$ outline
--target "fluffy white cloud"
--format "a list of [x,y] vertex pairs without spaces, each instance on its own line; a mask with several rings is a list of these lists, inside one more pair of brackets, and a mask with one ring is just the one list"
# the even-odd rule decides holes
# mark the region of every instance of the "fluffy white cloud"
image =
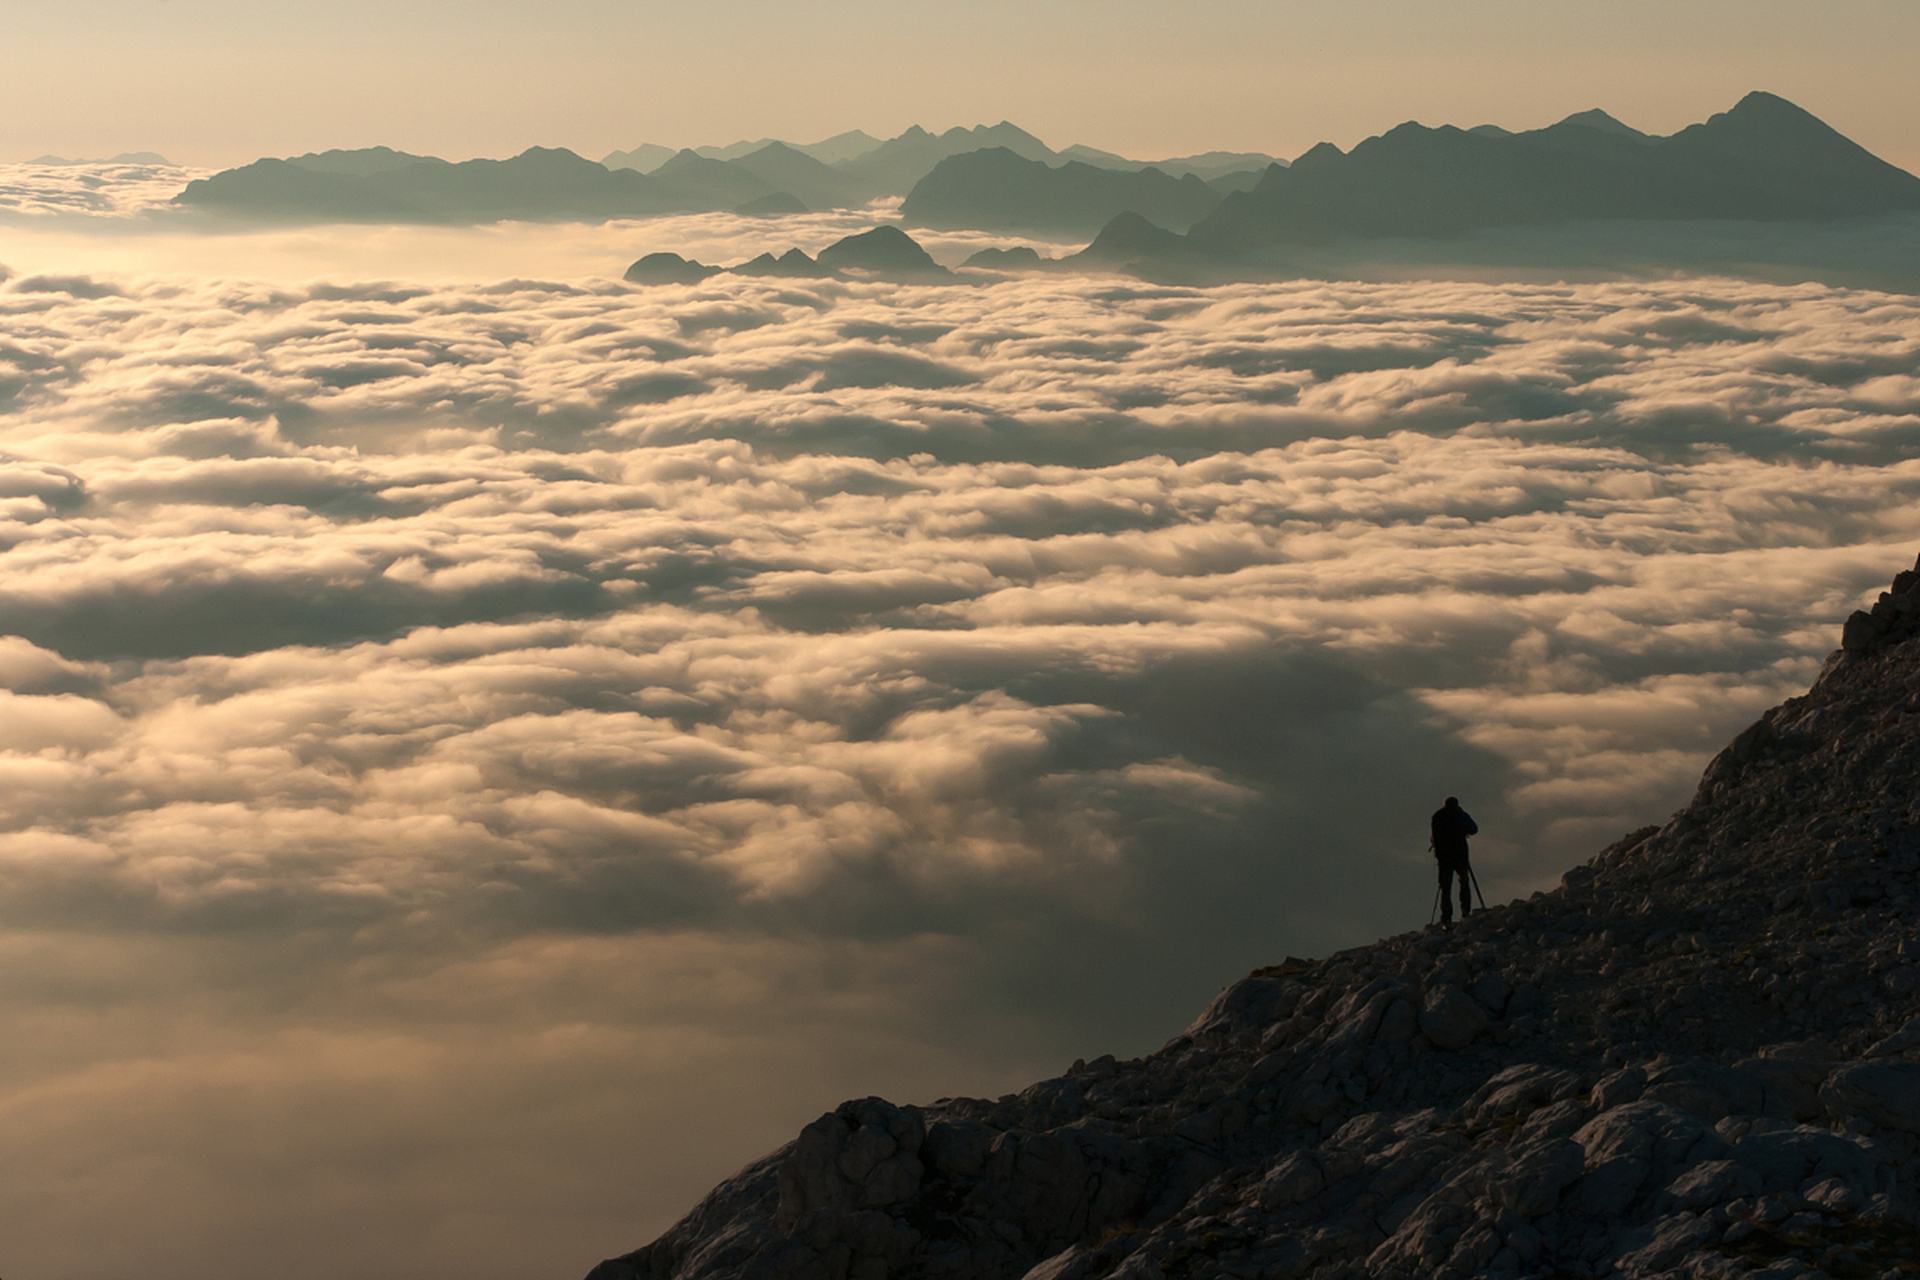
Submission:
[[[713,1124],[741,1159],[847,1091],[996,1088],[1046,1056],[1144,1048],[1247,965],[1425,923],[1425,814],[1452,791],[1482,820],[1481,877],[1492,897],[1535,889],[1612,837],[1683,804],[1699,767],[1747,718],[1808,682],[1846,615],[1920,544],[1920,427],[1909,374],[1920,354],[1920,304],[1904,296],[1702,280],[1630,285],[1288,284],[1189,289],[1063,276],[946,287],[718,279],[697,286],[302,284],[39,272],[0,286],[0,781],[0,912],[40,949],[22,1016],[90,1027],[10,1075],[17,1140],[114,1204],[136,1201],[153,1151],[179,1151],[178,1212],[230,1199],[303,1239],[366,1213],[391,1257],[507,1267],[405,1230],[402,1215],[473,1214],[549,1243],[563,1272],[567,1237],[630,1248],[719,1173],[710,1160],[672,1178],[586,1136],[612,1125],[654,1135],[666,1167],[707,1140],[677,1095],[724,1114],[720,1080],[764,1100]],[[460,1137],[536,1096],[538,1177],[576,1148],[645,1198],[509,1212]],[[259,1151],[200,1137],[196,1079],[250,1100],[261,1133],[340,1135],[317,1177],[389,1188],[392,1208],[251,1192]],[[125,1022],[134,990],[197,1028],[176,1042]],[[146,1089],[165,1101],[116,1154],[108,1122]],[[221,1246],[182,1233],[158,1274],[204,1272]],[[452,1089],[422,1129],[368,1097],[417,1098]],[[869,1052],[820,1062],[819,1026]],[[645,1088],[625,1090],[618,1064],[637,1054]],[[453,1082],[491,1025],[471,1088]],[[390,1173],[380,1137],[420,1157]]]

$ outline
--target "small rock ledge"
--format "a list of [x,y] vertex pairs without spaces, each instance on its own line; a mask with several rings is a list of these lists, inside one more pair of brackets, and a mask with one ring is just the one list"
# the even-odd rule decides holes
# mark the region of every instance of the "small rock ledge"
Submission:
[[1001,1100],[953,1099],[918,1108],[869,1099],[846,1103],[719,1188],[653,1245],[596,1267],[588,1280],[1045,1280],[1542,1278],[1920,1277],[1920,644],[1920,568],[1846,623],[1842,647],[1810,692],[1770,711],[1712,761],[1690,806],[1664,826],[1634,832],[1566,876],[1560,889],[1473,915],[1450,933],[1410,933],[1314,962],[1290,960],[1235,983],[1169,1045],[1138,1061],[1097,1060]]

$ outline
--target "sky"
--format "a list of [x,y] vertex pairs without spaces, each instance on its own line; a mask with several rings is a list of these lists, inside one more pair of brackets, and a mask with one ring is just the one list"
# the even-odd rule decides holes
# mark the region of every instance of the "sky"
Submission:
[[[288,1279],[573,1276],[653,1238],[713,1184],[846,1098],[1003,1094],[1097,1054],[1150,1052],[1248,968],[1423,926],[1433,901],[1424,820],[1452,792],[1479,818],[1475,865],[1492,901],[1536,892],[1625,832],[1671,815],[1721,744],[1816,676],[1844,621],[1920,552],[1920,299],[1787,279],[1557,279],[1552,271],[1186,288],[1053,274],[942,286],[715,278],[696,286],[627,286],[625,263],[659,249],[717,262],[833,242],[888,210],[764,221],[716,214],[599,226],[303,227],[200,233],[144,219],[191,171],[0,164],[0,1150],[0,1273],[57,1280],[250,1274],[266,1256]],[[1789,96],[1889,159],[1919,168],[1911,4],[1770,4],[653,5],[0,3],[17,56],[0,88],[0,161],[152,149],[200,169],[322,147],[385,144],[457,157],[559,143],[581,150],[1014,120],[1046,139],[1146,155],[1352,143],[1401,119],[1536,125],[1597,104],[1649,131],[1675,130],[1761,86]],[[926,239],[951,264],[987,241],[956,232]]]
[[689,5],[647,0],[560,0],[537,6],[499,0],[339,0],[323,5],[237,0],[3,0],[0,7],[17,58],[0,88],[0,161],[154,150],[183,165],[220,167],[329,147],[386,145],[458,159],[561,144],[593,157],[649,142],[688,147],[770,135],[804,143],[857,127],[887,137],[915,123],[934,129],[1011,119],[1057,148],[1077,142],[1148,159],[1226,148],[1294,156],[1323,139],[1345,147],[1403,121],[1536,127],[1596,105],[1649,132],[1673,132],[1762,88],[1793,100],[1894,163],[1920,169],[1920,121],[1910,71],[1920,58],[1920,10],[1906,0],[1420,0],[1193,0],[1056,0],[938,5],[918,0],[837,0],[801,5],[755,0]]

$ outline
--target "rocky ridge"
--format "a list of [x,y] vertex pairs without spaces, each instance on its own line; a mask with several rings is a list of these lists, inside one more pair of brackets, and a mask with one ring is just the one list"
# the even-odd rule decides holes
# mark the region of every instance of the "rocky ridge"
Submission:
[[776,257],[769,251],[731,267],[712,266],[668,252],[649,253],[629,266],[624,275],[626,282],[640,284],[693,284],[725,271],[737,275],[824,279],[874,278],[917,283],[942,283],[951,281],[954,274],[938,264],[918,243],[897,227],[883,224],[845,237],[823,248],[815,259],[796,247]]
[[1920,565],[1845,625],[1842,644],[1809,692],[1767,712],[1712,761],[1691,804],[1665,825],[1635,831],[1567,875],[1560,888],[1474,914],[1453,930],[1408,933],[1316,961],[1289,959],[1232,985],[1180,1036],[1141,1060],[1084,1062],[1017,1095],[900,1107],[873,1097],[844,1104],[720,1187],[654,1244],[595,1267],[588,1280],[881,1280],[885,1277],[1052,1280],[1620,1277],[1887,1277],[1920,1275],[1920,940]]

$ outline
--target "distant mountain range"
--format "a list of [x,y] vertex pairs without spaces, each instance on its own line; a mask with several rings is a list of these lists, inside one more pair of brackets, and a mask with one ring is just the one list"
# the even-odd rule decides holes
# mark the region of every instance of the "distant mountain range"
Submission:
[[[1139,192],[1150,215],[1187,225],[1226,192],[1252,187],[1276,160],[1263,154],[1214,152],[1165,162],[1155,170],[1142,163],[1080,146],[1060,154],[1010,122],[934,134],[916,127],[883,142],[857,130],[803,146],[770,139],[676,151],[649,144],[592,163],[565,149],[535,148],[506,160],[449,161],[379,147],[263,160],[192,182],[175,200],[180,206],[248,218],[458,223],[511,219],[570,220],[719,210],[764,214],[860,207],[875,199],[907,196],[942,163],[982,151],[1001,151],[1045,171],[1057,166],[1099,174],[1144,175],[1103,187],[1084,174],[1066,181],[1041,178],[1074,213],[1047,225],[1089,235],[1114,212],[1134,205],[1079,193],[1092,182],[1100,191]],[[1182,199],[1150,198],[1168,181],[1189,176],[1201,182]],[[944,198],[922,202],[932,211],[951,203]],[[995,225],[1008,225],[1018,214],[1001,217]]]
[[1192,172],[1177,180],[1153,166],[1126,172],[1072,161],[1056,166],[992,149],[946,158],[913,188],[901,210],[908,225],[1046,234],[1100,232],[1086,251],[1067,261],[1081,267],[1136,267],[1155,274],[1236,275],[1249,260],[1274,250],[1400,239],[1435,240],[1498,229],[1590,222],[1812,221],[1920,210],[1920,179],[1872,155],[1807,112],[1777,96],[1756,91],[1726,112],[1667,137],[1647,136],[1597,109],[1578,113],[1547,128],[1517,133],[1491,126],[1466,129],[1405,124],[1344,152],[1323,142],[1288,166],[1270,165],[1249,190],[1234,189],[1233,174],[1208,185]]
[[907,224],[934,228],[1032,232],[1044,234],[1091,234],[1117,216],[1128,212],[1183,230],[1219,205],[1224,194],[1191,172],[1178,179],[1153,166],[1121,171],[1074,160],[1056,167],[998,147],[947,157],[914,186],[901,208]]
[[120,164],[162,166],[170,166],[171,162],[164,156],[153,151],[122,152],[106,159],[72,159],[50,154],[38,156],[28,163],[41,166],[62,167],[95,164]]
[[1882,161],[1802,109],[1770,93],[1754,92],[1726,112],[1667,137],[1645,135],[1596,110],[1580,113],[1545,129],[1516,133],[1486,126],[1468,130],[1407,123],[1344,152],[1323,142],[1285,168],[1269,169],[1253,189],[1228,195],[1184,236],[1143,237],[1136,220],[1116,221],[1088,248],[1085,258],[1110,264],[1194,257],[1237,261],[1269,250],[1393,238],[1443,238],[1497,228],[1608,221],[1684,222],[1711,219],[1747,222],[1815,221],[1920,210],[1920,178]]
[[[737,142],[724,146],[702,146],[691,149],[705,158],[727,161],[738,159],[776,143],[826,164],[843,163],[882,146],[883,140],[874,138],[860,130],[851,130],[813,144],[793,144],[770,138]],[[648,143],[629,151],[614,151],[601,159],[607,168],[629,168],[644,172],[653,172],[678,152],[675,148]]]
[[[1747,263],[1776,280],[1814,263],[1835,282],[1905,288],[1920,279],[1920,178],[1882,161],[1796,105],[1756,91],[1728,111],[1666,137],[1644,134],[1595,109],[1537,130],[1404,124],[1345,151],[1324,142],[1288,165],[1258,154],[1213,152],[1150,165],[1081,146],[1057,152],[1009,122],[935,134],[916,127],[883,142],[856,131],[799,147],[775,139],[670,153],[645,147],[608,157],[643,167],[606,167],[565,150],[535,148],[506,160],[450,161],[379,148],[263,160],[191,183],[175,200],[186,208],[248,218],[469,223],[508,219],[608,219],[723,210],[770,217],[899,197],[905,225],[1092,241],[1064,261],[1004,253],[969,264],[993,270],[1121,270],[1168,280],[1347,272],[1364,259],[1402,272],[1439,259],[1479,268],[1616,273],[1621,269],[1739,270]],[[1846,219],[1910,218],[1864,249]],[[755,266],[767,274],[815,274],[817,262],[790,254]],[[679,279],[690,268],[666,263],[632,278]]]
[[[629,170],[613,171],[564,149],[533,148],[507,160],[475,160],[458,163],[379,148],[263,160],[189,183],[174,203],[208,212],[265,219],[439,223],[632,217],[728,207],[767,192],[763,185],[736,181],[747,176],[687,152],[668,163],[681,166],[671,174],[642,175]],[[724,171],[718,177],[705,167],[714,165]]]

